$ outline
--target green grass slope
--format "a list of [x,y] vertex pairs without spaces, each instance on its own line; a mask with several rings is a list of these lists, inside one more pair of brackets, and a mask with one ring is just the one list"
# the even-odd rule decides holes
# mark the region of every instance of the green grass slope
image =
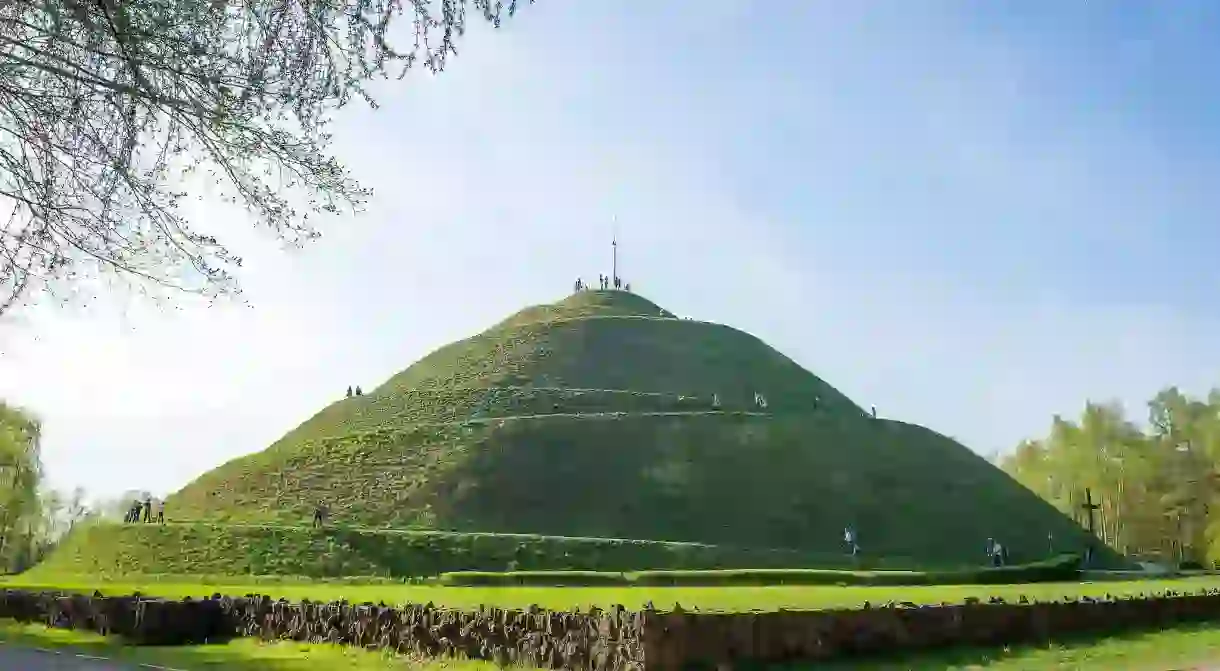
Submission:
[[721,547],[705,544],[511,534],[461,533],[335,528],[319,531],[307,526],[223,525],[203,523],[175,523],[167,524],[87,524],[69,534],[51,558],[23,577],[28,580],[67,575],[115,578],[137,575],[277,575],[319,577],[428,577],[451,571],[561,570],[630,571],[637,569],[715,569],[734,566],[787,567],[843,561],[843,557],[819,557],[794,551]]
[[494,326],[492,330],[534,323],[607,316],[628,316],[676,319],[676,315],[662,308],[638,294],[615,290],[578,291],[557,302],[530,306],[519,311]]
[[274,448],[298,446],[306,442],[365,430],[408,427],[423,422],[441,422],[521,415],[579,412],[710,410],[714,394],[724,409],[752,410],[754,392],[765,394],[771,412],[809,412],[816,404],[824,412],[861,416],[864,412],[841,393],[755,337],[725,326],[678,319],[644,298],[622,291],[583,291],[555,304],[529,307],[484,332],[440,348],[361,397],[338,399],[275,443]]
[[201,477],[169,502],[173,517],[240,523],[304,524],[319,497],[329,501],[335,524],[698,542],[744,547],[792,547],[825,554],[840,553],[843,526],[856,526],[866,556],[904,556],[920,563],[954,565],[980,561],[986,537],[999,537],[1019,559],[1033,560],[1050,554],[1048,534],[1054,535],[1057,551],[1080,548],[1085,537],[1080,528],[970,450],[930,430],[898,422],[837,417],[702,412],[681,414],[563,415],[419,426],[402,431],[374,431],[308,443],[307,449],[269,450],[234,461]]
[[[755,337],[729,327],[678,318],[638,295],[620,291],[581,291],[557,303],[528,307],[478,335],[441,347],[364,396],[335,401],[263,451],[235,459],[201,476],[167,501],[170,519],[281,527],[307,524],[318,500],[328,501],[335,524],[364,529],[407,529],[701,543],[724,548],[792,548],[803,557],[842,557],[842,528],[856,526],[866,558],[901,557],[915,564],[957,566],[980,562],[986,537],[1000,538],[1021,561],[1043,558],[1052,551],[1047,534],[1054,534],[1056,553],[1081,547],[1085,534],[1071,522],[967,448],[922,427],[870,418],[842,393]],[[234,568],[247,565],[242,543],[218,540],[213,529],[158,546],[158,552],[231,557]],[[546,564],[545,568],[599,569],[601,559],[585,559]],[[319,539],[283,541],[317,553]],[[720,554],[717,567],[745,560],[744,554]],[[80,541],[82,557],[92,543],[111,543],[101,536]],[[765,409],[753,403],[756,391],[768,399]],[[353,558],[352,570],[374,570]],[[234,539],[251,533],[234,527]]]

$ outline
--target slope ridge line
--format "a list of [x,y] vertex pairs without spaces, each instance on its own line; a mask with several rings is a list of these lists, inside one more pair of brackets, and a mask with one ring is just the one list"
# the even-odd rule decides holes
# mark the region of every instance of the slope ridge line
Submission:
[[[435,427],[485,423],[506,420],[528,420],[552,418],[586,418],[590,419],[656,417],[681,416],[728,416],[775,417],[775,413],[750,411],[710,411],[664,411],[630,412],[562,413],[545,413],[472,418],[442,422],[416,422],[402,425],[404,429],[412,427]],[[320,440],[343,437],[353,433],[322,437]]]

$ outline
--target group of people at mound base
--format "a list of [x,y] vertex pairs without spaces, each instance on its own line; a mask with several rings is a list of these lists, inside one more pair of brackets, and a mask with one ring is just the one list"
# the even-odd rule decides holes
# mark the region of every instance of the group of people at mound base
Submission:
[[124,520],[125,523],[137,523],[141,522],[146,523],[154,522],[159,523],[164,523],[165,519],[164,514],[164,501],[159,499],[155,500],[150,496],[146,496],[144,501],[134,499],[126,514]]
[[[605,290],[610,289],[612,285],[614,289],[621,289],[627,291],[631,291],[631,287],[630,283],[624,283],[621,277],[611,277],[599,274],[598,279],[600,289]],[[577,278],[574,284],[574,290],[578,292],[584,290],[591,290],[590,286],[584,283],[583,279]]]

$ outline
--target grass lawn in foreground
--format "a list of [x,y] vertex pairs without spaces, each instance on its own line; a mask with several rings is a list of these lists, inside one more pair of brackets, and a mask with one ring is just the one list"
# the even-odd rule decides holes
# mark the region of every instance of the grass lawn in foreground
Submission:
[[[959,649],[889,660],[854,660],[825,664],[808,664],[771,668],[789,671],[964,671],[970,669],[997,671],[1072,669],[1083,671],[1162,671],[1203,667],[1220,661],[1220,626],[1190,626],[1157,633],[1135,634],[1040,647],[1005,649]],[[22,647],[59,649],[102,656],[131,664],[156,664],[189,671],[224,669],[235,671],[319,671],[335,669],[421,671],[494,671],[495,666],[487,662],[458,660],[413,660],[396,656],[334,647],[285,642],[269,644],[244,639],[223,645],[158,648],[123,647],[114,639],[87,633],[48,629],[38,625],[24,625],[0,620],[0,643]]]
[[992,671],[1039,671],[1049,669],[1069,669],[1083,671],[1170,671],[1220,668],[1220,626],[1214,624],[1185,626],[1161,632],[1140,633],[1042,646],[980,649],[964,648],[889,660],[850,661],[772,668],[790,671],[963,671],[977,669]]
[[464,671],[495,671],[495,664],[478,661],[414,660],[405,657],[336,646],[307,644],[293,642],[265,643],[250,639],[238,639],[226,644],[175,647],[145,647],[123,646],[117,639],[86,632],[52,629],[39,625],[24,625],[8,620],[0,620],[0,643],[16,647],[49,649],[83,653],[103,657],[135,667],[140,664],[150,664],[188,671],[223,669],[227,671],[295,671],[340,669],[362,671],[381,671],[389,669],[420,671],[460,667]]
[[995,595],[1015,603],[1022,594],[1032,600],[1051,600],[1066,597],[1147,594],[1169,590],[1188,592],[1220,587],[1220,576],[1151,580],[1003,585],[882,586],[663,587],[446,587],[430,585],[305,583],[242,585],[240,576],[224,582],[101,582],[85,576],[38,576],[38,583],[23,582],[20,576],[0,582],[0,587],[62,590],[90,594],[96,589],[110,595],[140,594],[173,598],[206,596],[216,593],[237,596],[252,592],[293,600],[331,601],[345,599],[351,602],[428,603],[463,609],[482,605],[512,608],[534,604],[545,608],[566,610],[575,607],[623,605],[636,610],[651,600],[658,609],[671,609],[676,601],[686,608],[726,611],[797,609],[859,608],[866,600],[877,606],[889,601],[935,604],[940,602],[959,603],[968,597],[988,598]]

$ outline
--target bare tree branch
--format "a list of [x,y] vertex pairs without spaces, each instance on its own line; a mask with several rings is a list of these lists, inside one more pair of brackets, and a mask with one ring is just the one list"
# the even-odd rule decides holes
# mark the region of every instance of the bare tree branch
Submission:
[[[283,240],[296,243],[319,237],[309,215],[358,210],[370,196],[326,150],[331,140],[326,128],[334,111],[358,97],[375,106],[364,85],[374,77],[388,77],[396,65],[399,79],[418,61],[433,73],[441,72],[467,27],[468,7],[496,28],[516,11],[518,0],[63,0],[14,0],[0,3],[0,213],[0,316],[35,292],[107,272],[164,287],[212,296],[240,291],[231,271],[242,262],[213,237],[196,232],[176,209],[185,193],[175,187],[183,179],[201,173],[213,179],[225,201],[240,204]],[[403,52],[390,44],[389,29],[404,14],[411,16],[413,45]],[[292,207],[302,197],[303,213]]]

